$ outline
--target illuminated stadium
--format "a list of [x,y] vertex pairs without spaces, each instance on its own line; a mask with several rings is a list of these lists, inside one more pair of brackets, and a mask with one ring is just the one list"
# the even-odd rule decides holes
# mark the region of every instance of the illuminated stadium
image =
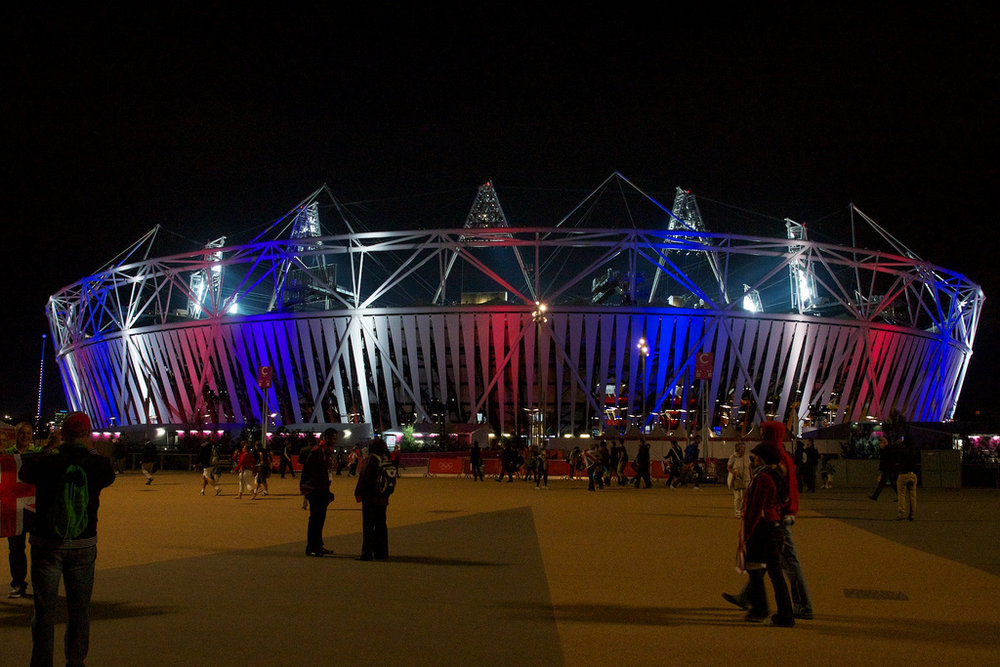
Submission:
[[409,202],[410,212],[391,221],[373,221],[372,207],[344,205],[324,186],[245,243],[219,238],[192,250],[160,252],[165,232],[155,227],[109,266],[58,291],[46,306],[69,407],[90,413],[97,428],[146,425],[195,426],[273,422],[318,431],[327,423],[364,423],[379,431],[415,422],[489,424],[495,432],[543,432],[553,437],[602,432],[610,426],[698,430],[706,418],[714,429],[747,432],[762,420],[777,419],[804,428],[889,417],[895,410],[911,421],[940,421],[952,418],[970,358],[984,296],[980,287],[954,271],[925,262],[852,205],[847,238],[866,233],[886,247],[882,251],[818,240],[814,230],[789,219],[747,223],[739,208],[708,216],[706,202],[679,188],[664,205],[616,172],[591,193],[578,192],[562,211],[508,215],[506,194],[489,183],[463,193],[461,213],[446,216]]

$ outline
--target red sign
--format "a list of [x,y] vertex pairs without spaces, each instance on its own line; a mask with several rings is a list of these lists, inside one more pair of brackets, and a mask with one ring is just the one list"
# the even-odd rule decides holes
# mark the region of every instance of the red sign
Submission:
[[695,379],[711,379],[712,377],[714,362],[714,353],[698,353],[696,357],[695,370]]
[[272,384],[272,368],[269,366],[263,366],[259,368],[258,381],[259,386],[264,389],[270,388]]

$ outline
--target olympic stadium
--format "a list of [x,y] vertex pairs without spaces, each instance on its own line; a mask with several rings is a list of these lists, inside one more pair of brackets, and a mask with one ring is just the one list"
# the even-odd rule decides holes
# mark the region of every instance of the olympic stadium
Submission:
[[[447,213],[409,201],[397,216],[381,220],[370,206],[344,204],[324,186],[243,242],[236,233],[180,250],[165,250],[175,239],[157,226],[110,264],[53,294],[46,307],[61,377],[70,408],[88,412],[99,429],[153,424],[185,428],[265,422],[318,430],[328,423],[369,424],[376,432],[415,422],[487,424],[496,432],[534,433],[557,437],[630,427],[748,432],[762,420],[777,419],[801,429],[901,414],[907,421],[942,421],[952,418],[970,359],[984,297],[981,288],[956,271],[926,262],[855,206],[846,207],[845,244],[790,219],[756,219],[736,207],[715,206],[678,187],[665,204],[616,172],[591,191],[578,191],[564,207],[531,207],[532,192],[510,191],[522,206],[508,218],[507,193],[489,182],[460,194],[461,208]],[[883,249],[861,248],[862,235]]]

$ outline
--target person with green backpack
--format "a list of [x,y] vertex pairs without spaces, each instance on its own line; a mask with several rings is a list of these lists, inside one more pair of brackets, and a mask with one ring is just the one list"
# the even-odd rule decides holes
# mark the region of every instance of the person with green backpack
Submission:
[[68,612],[64,646],[67,664],[84,664],[89,648],[89,606],[93,587],[97,547],[97,520],[100,492],[115,481],[111,460],[93,450],[91,440],[91,421],[85,413],[75,412],[67,416],[62,425],[63,444],[56,450],[23,461],[20,474],[23,482],[36,485],[36,515],[29,542],[31,546],[31,575],[34,591],[34,615],[32,621],[32,665],[53,665],[54,630],[60,578],[63,582]]

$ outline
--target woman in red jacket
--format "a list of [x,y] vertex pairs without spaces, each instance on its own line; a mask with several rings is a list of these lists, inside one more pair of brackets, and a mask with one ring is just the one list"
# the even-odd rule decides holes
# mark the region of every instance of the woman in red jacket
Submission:
[[781,453],[776,444],[764,441],[751,451],[751,462],[754,469],[753,477],[746,491],[740,534],[739,560],[744,566],[750,578],[750,611],[746,617],[748,621],[760,622],[767,618],[769,612],[764,584],[765,568],[771,581],[778,612],[771,619],[774,625],[789,627],[795,624],[789,591],[781,566],[781,558],[783,541],[782,518],[782,507],[788,496],[789,481],[779,467]]

